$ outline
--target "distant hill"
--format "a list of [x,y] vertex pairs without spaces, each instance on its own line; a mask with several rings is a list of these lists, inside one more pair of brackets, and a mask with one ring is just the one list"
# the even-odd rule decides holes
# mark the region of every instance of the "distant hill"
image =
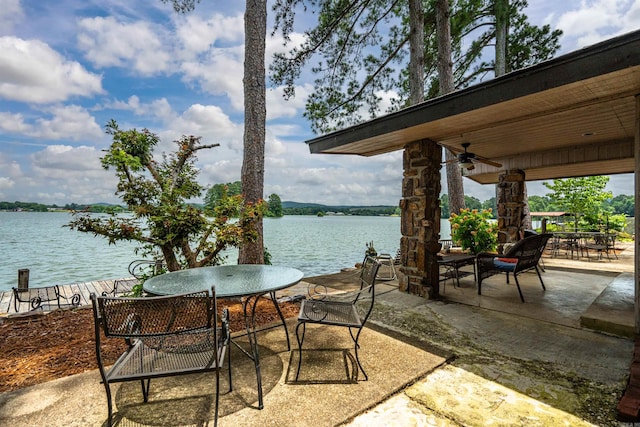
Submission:
[[398,206],[380,205],[365,206],[357,205],[326,205],[314,203],[306,203],[290,201],[282,201],[282,208],[313,208],[320,209],[326,211],[341,211],[353,209],[360,209],[379,210],[394,209]]
[[397,206],[386,206],[382,205],[368,206],[342,205],[328,205],[313,203],[305,203],[289,201],[284,201],[282,204],[284,215],[316,215],[320,216],[327,215],[345,215],[368,216],[386,216],[399,214]]

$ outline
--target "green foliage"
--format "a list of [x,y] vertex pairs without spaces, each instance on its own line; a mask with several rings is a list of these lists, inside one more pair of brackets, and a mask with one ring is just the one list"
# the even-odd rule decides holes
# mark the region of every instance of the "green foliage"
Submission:
[[[611,192],[604,190],[609,180],[609,176],[592,176],[590,177],[585,177],[561,179],[556,179],[551,183],[543,181],[543,185],[553,192],[547,195],[553,200],[553,206],[559,210],[573,214],[574,218],[574,229],[585,227],[590,229],[597,226],[600,221],[600,217],[604,214],[603,202],[612,197]],[[582,220],[583,226],[579,225]]]
[[264,265],[270,265],[273,263],[271,262],[272,256],[270,252],[269,252],[267,247],[264,247],[264,252],[263,250],[264,255],[264,259],[263,261]]
[[268,207],[266,215],[268,217],[276,217],[278,218],[284,216],[283,209],[281,200],[278,195],[274,193],[269,196],[267,203]]
[[441,217],[442,218],[449,218],[450,216],[450,207],[448,194],[445,193],[440,196]]
[[453,242],[461,246],[464,250],[468,250],[475,255],[482,252],[495,251],[497,244],[497,230],[494,224],[490,221],[492,214],[492,210],[479,210],[462,209],[459,214],[451,214],[449,220],[451,224],[451,235]]
[[604,204],[605,209],[611,212],[622,214],[624,214],[629,217],[635,217],[635,200],[633,196],[625,195],[617,195],[613,199],[605,201]]
[[15,201],[17,202],[0,202],[0,211],[23,211],[40,212],[44,212],[48,211],[48,207],[45,205],[37,203],[23,202]]
[[495,197],[493,197],[483,202],[482,203],[481,209],[485,210],[490,211],[492,212],[493,218],[496,218],[497,206],[497,201]]
[[319,214],[325,215],[329,212],[357,216],[385,216],[398,214],[399,207],[387,206],[361,207],[347,206],[330,206],[314,204],[309,205],[302,205],[291,207],[283,207],[283,211],[284,215],[313,215],[320,216]]
[[207,190],[204,200],[205,204],[205,208],[210,211],[213,211],[219,200],[223,197],[223,193],[229,196],[234,196],[242,194],[241,181],[236,181],[232,183],[220,184],[216,184]]
[[528,200],[530,212],[549,212],[554,210],[552,205],[553,201],[547,196],[543,196],[531,195],[528,196]]
[[[112,144],[101,159],[104,169],[114,170],[118,179],[116,194],[120,196],[133,215],[125,216],[94,217],[87,211],[73,212],[73,219],[67,226],[72,229],[106,237],[111,245],[123,240],[141,242],[138,250],[144,257],[160,251],[169,271],[222,263],[222,251],[229,247],[236,247],[246,241],[254,241],[257,237],[253,225],[264,213],[264,204],[246,204],[240,195],[221,197],[213,211],[214,219],[209,219],[202,210],[188,204],[187,200],[200,196],[203,190],[196,180],[198,169],[194,167],[197,150],[215,148],[218,144],[200,145],[200,137],[184,136],[177,142],[177,152],[162,155],[162,161],[156,161],[153,157],[153,151],[160,139],[148,130],[120,130],[114,120],[107,124],[107,132],[113,136]],[[239,218],[232,222],[229,218]]]
[[476,197],[464,195],[465,204],[465,208],[473,210],[478,210],[482,209],[482,202],[478,199]]
[[[309,66],[316,77],[313,91],[307,100],[304,114],[315,132],[326,132],[354,124],[383,113],[380,93],[396,92],[398,96],[392,100],[392,109],[401,109],[408,104],[409,20],[407,2],[390,2],[382,0],[325,1],[319,0],[275,0],[273,7],[275,13],[275,32],[281,31],[286,44],[290,43],[297,11],[313,12],[318,18],[315,26],[307,30],[301,44],[291,47],[288,52],[275,54],[270,70],[271,82],[285,87],[285,98],[295,96],[296,82]],[[495,42],[495,0],[451,0],[450,5],[452,61],[454,65],[454,79],[457,88],[465,87],[483,78],[495,69],[495,60],[486,61],[487,51]],[[508,71],[521,68],[552,57],[559,47],[558,41],[561,34],[559,30],[551,31],[550,26],[536,27],[528,24],[526,15],[521,13],[527,6],[526,0],[512,0],[507,11],[510,31],[506,59]],[[424,58],[425,93],[427,99],[435,97],[439,92],[437,65],[438,60],[434,2],[424,2],[425,23]]]

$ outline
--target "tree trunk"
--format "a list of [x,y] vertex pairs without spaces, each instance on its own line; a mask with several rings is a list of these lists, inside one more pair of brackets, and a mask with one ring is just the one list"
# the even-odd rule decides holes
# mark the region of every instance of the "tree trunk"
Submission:
[[[495,48],[495,77],[499,77],[505,74],[509,71],[507,64],[507,49],[508,45],[507,41],[509,30],[509,0],[495,0],[494,11],[496,20],[495,27],[495,37],[496,41]],[[524,199],[522,226],[523,229],[532,229],[532,223],[528,201],[528,195],[526,187],[526,182],[523,183]]]
[[[265,56],[266,22],[267,15],[266,0],[247,0],[245,14],[245,41],[244,74],[243,82],[244,88],[244,153],[241,178],[243,194],[246,202],[254,204],[263,199],[266,106],[265,77]],[[258,236],[255,242],[246,242],[240,247],[238,263],[243,264],[260,264],[264,263],[263,223],[261,218],[255,225]]]
[[508,23],[509,12],[508,14],[509,0],[495,0],[494,7],[494,12],[496,20],[495,27],[495,38],[496,42],[495,47],[495,78],[504,75],[507,71],[506,67],[507,47]]
[[[438,56],[438,72],[440,96],[454,91],[455,87],[453,77],[451,54],[450,8],[448,0],[438,0],[435,5],[436,9],[436,16]],[[465,207],[462,174],[458,164],[456,156],[448,150],[445,150],[446,169],[448,192],[450,207],[450,212],[457,213]]]
[[422,0],[409,0],[409,7],[410,37],[409,39],[410,49],[409,77],[410,99],[410,104],[414,105],[424,101],[424,16]]

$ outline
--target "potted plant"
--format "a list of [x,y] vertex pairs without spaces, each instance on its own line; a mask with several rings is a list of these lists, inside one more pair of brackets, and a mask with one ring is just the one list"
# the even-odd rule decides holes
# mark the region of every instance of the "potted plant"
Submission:
[[492,210],[490,209],[480,211],[476,209],[472,210],[468,209],[461,209],[459,214],[452,213],[449,219],[451,226],[451,233],[452,241],[461,246],[463,250],[467,250],[474,255],[483,252],[495,251],[497,246],[497,231],[494,225],[490,220],[492,216]]
[[373,241],[368,242],[370,243],[366,243],[366,247],[365,256],[374,257],[378,256],[377,255],[377,252],[375,248],[374,247]]

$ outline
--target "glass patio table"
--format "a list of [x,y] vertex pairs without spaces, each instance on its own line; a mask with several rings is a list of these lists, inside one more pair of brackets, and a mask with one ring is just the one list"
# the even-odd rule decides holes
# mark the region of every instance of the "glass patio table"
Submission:
[[289,336],[285,321],[276,299],[275,292],[294,285],[302,279],[303,273],[298,269],[280,266],[268,265],[242,264],[195,268],[171,272],[152,277],[145,281],[143,287],[145,292],[155,295],[170,295],[208,290],[215,286],[216,297],[223,298],[241,297],[247,337],[251,351],[247,351],[236,342],[232,341],[239,349],[254,361],[256,371],[259,409],[263,408],[262,384],[257,339],[257,330],[255,320],[255,308],[260,297],[269,294],[282,323],[261,330],[282,326],[285,332],[288,350],[290,350]]

